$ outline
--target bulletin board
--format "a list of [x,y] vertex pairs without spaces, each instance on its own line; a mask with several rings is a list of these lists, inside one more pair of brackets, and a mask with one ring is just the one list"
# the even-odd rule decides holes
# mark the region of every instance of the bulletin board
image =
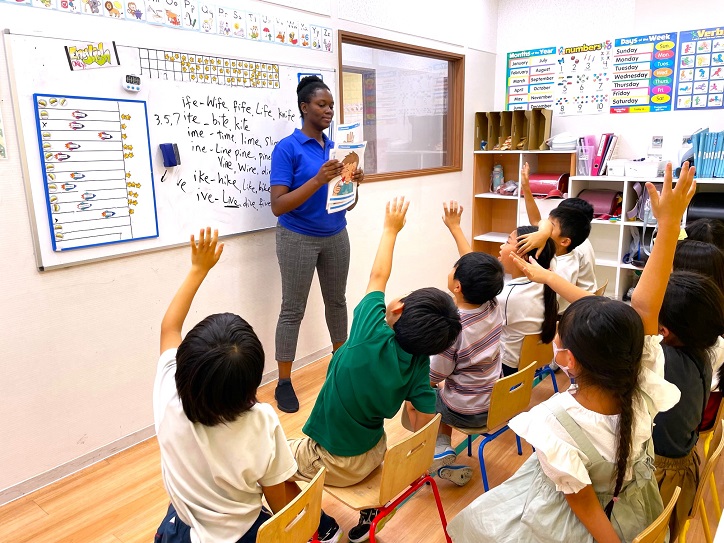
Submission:
[[[270,228],[277,222],[271,211],[269,178],[271,153],[277,142],[301,126],[295,92],[300,73],[317,73],[334,90],[335,70],[191,50],[164,50],[113,43],[75,43],[71,40],[6,33],[5,42],[25,178],[37,266],[43,270],[182,244],[202,225],[217,227],[222,236]],[[181,165],[164,168],[159,144],[177,143]],[[75,112],[86,113],[102,103],[96,123],[106,123],[96,132],[91,126],[91,117],[66,119]],[[122,87],[126,73],[140,76],[140,92],[129,92]],[[44,142],[41,112],[58,124]],[[99,161],[72,162],[84,151],[92,149]],[[100,183],[105,180],[114,184],[108,198],[101,198]],[[69,46],[75,48],[77,59],[87,65],[73,70]],[[100,172],[110,159],[121,177]],[[108,108],[117,110],[117,120],[110,120]]]

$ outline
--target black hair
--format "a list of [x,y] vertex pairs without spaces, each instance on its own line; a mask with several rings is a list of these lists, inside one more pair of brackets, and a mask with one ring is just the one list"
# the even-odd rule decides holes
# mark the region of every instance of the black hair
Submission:
[[577,210],[583,213],[586,217],[589,222],[593,221],[594,215],[594,209],[592,205],[584,199],[576,197],[570,197],[572,198],[567,198],[561,201],[558,206],[560,208],[568,208]]
[[674,257],[673,266],[673,270],[689,271],[701,274],[711,278],[724,294],[724,254],[716,246],[706,242],[689,239],[678,241]]
[[701,218],[689,223],[685,228],[689,240],[690,239],[712,244],[716,246],[724,252],[724,221],[718,219],[706,218]]
[[724,334],[724,295],[711,279],[703,275],[689,271],[675,271],[670,275],[659,316],[659,323],[673,333],[681,344],[680,349],[703,364],[709,364],[711,355],[709,351],[715,344],[718,337]]
[[251,325],[237,315],[230,313],[209,315],[189,331],[178,348],[176,358],[177,366],[175,378],[177,390],[186,416],[192,422],[210,426],[233,421],[242,413],[252,408],[257,401],[256,392],[261,382],[264,366],[264,350]]
[[454,279],[460,282],[462,295],[467,303],[481,305],[495,298],[502,290],[504,286],[504,270],[498,259],[489,254],[480,252],[471,252],[461,256],[454,266]]
[[458,310],[450,296],[437,288],[430,287],[415,290],[400,300],[404,305],[399,318],[393,325],[397,341],[402,349],[410,354],[431,356],[443,352],[455,342],[462,328]]
[[591,223],[583,212],[573,207],[561,207],[559,206],[550,212],[549,217],[556,219],[559,223],[560,235],[570,239],[570,243],[567,248],[568,253],[580,245],[588,238],[591,228]]
[[[621,491],[632,447],[634,419],[634,400],[639,393],[638,385],[644,342],[643,322],[637,312],[625,303],[598,296],[588,296],[580,299],[570,305],[559,322],[559,334],[562,346],[572,353],[581,370],[575,379],[580,387],[593,386],[610,394],[616,398],[620,412],[619,431],[617,438],[617,448],[614,498]],[[612,499],[605,508],[606,515],[610,517],[614,502]]]
[[[558,318],[558,304],[556,292],[549,285],[544,285],[544,318],[541,330],[541,341],[544,343],[550,343],[554,338],[556,333]],[[556,252],[555,243],[549,238],[541,251],[540,255],[536,257],[537,248],[523,255],[535,259],[544,269],[549,269]],[[519,226],[516,231],[516,237],[538,231],[538,226]]]
[[302,120],[304,117],[301,105],[304,103],[309,103],[316,92],[321,89],[329,91],[329,87],[317,76],[313,75],[301,78],[296,90],[298,102],[298,106]]

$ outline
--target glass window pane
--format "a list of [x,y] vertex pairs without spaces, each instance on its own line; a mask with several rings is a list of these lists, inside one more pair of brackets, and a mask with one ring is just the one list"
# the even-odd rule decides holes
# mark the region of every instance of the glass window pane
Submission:
[[450,166],[450,151],[447,144],[448,118],[448,82],[450,63],[444,60],[344,43],[342,47],[343,76],[342,81],[342,97],[345,124],[362,120],[365,139],[368,143],[365,158],[365,173],[384,173]]

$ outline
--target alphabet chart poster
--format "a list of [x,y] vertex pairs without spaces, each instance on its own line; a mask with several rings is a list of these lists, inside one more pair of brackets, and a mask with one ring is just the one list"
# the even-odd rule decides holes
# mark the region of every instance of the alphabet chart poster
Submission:
[[604,42],[589,44],[585,43],[568,47],[559,47],[557,61],[558,65],[554,106],[553,111],[559,116],[607,113],[609,109],[611,60],[610,55],[613,43],[608,40]]
[[672,106],[674,76],[676,61],[675,56],[676,52],[677,32],[656,34],[616,39],[613,54],[613,68],[610,113],[615,114],[670,111]]
[[45,180],[46,201],[53,249],[57,251],[149,238],[158,237],[158,230],[146,106],[143,101],[109,99],[43,94],[34,94],[33,98],[41,158],[41,165]]
[[724,27],[716,27],[679,32],[679,66],[675,109],[679,110],[714,109],[722,109],[724,97]]
[[558,55],[556,46],[538,49],[514,52],[507,55],[506,98],[506,110],[525,110],[537,108],[551,108],[553,104]]

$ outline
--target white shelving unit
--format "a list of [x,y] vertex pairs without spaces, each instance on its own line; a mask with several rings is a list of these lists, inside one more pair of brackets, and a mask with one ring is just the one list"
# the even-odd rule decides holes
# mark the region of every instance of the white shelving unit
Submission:
[[[658,183],[664,182],[662,178],[642,178],[603,176],[573,176],[569,182],[569,197],[577,196],[583,189],[609,189],[623,192],[623,220],[611,221],[593,219],[590,238],[596,255],[596,265],[595,272],[599,285],[608,280],[606,295],[621,299],[633,284],[635,275],[642,269],[630,264],[625,264],[621,261],[629,249],[632,228],[643,228],[643,222],[638,220],[630,221],[625,220],[626,211],[633,209],[638,199],[633,187],[635,183],[653,182]],[[724,179],[697,179],[697,192],[724,192]]]

